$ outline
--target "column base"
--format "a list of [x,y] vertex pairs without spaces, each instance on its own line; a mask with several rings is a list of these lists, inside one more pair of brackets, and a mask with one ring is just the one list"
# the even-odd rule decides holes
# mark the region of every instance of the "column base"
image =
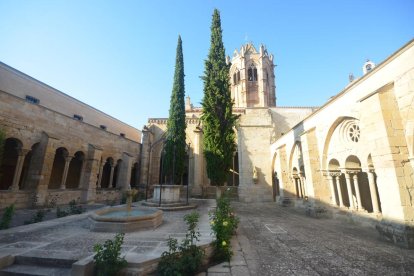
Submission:
[[414,226],[410,225],[407,225],[403,223],[399,223],[383,220],[376,225],[376,229],[379,233],[381,239],[385,241],[391,242],[400,247],[410,249],[414,249]]

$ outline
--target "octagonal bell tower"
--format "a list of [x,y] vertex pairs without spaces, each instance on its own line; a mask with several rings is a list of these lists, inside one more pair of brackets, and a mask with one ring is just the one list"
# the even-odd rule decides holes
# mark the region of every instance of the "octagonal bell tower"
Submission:
[[252,43],[248,43],[241,47],[240,51],[235,50],[232,58],[230,71],[231,95],[236,107],[271,107],[276,106],[275,83],[273,56],[272,54],[269,55],[265,46],[261,45],[259,51],[256,50]]

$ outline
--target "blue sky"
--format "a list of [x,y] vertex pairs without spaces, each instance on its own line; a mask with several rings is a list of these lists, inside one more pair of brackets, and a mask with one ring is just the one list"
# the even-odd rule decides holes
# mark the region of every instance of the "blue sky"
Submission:
[[167,117],[173,77],[176,46],[178,34],[182,36],[184,53],[186,94],[190,96],[194,105],[199,106],[203,95],[202,76],[209,47],[211,17],[214,8],[219,8],[221,15],[224,42],[228,56],[246,42],[253,42],[256,47],[262,42],[275,57],[277,105],[282,106],[318,106],[343,89],[348,82],[348,75],[351,71],[356,77],[362,75],[362,64],[369,58],[378,64],[414,37],[414,0],[346,0],[341,1],[309,0],[216,1],[208,0],[96,1],[64,0],[0,0],[0,61],[21,71],[113,116],[141,130],[149,117]]

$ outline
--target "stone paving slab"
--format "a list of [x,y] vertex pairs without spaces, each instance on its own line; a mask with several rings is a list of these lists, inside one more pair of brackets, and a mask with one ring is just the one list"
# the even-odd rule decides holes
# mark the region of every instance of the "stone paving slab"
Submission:
[[[239,243],[247,266],[232,266],[230,261],[231,275],[243,275],[239,270],[246,267],[251,275],[414,275],[414,250],[401,249],[392,244],[381,241],[375,229],[361,226],[354,223],[350,224],[340,220],[324,219],[316,219],[305,216],[290,208],[284,208],[272,203],[234,203],[236,214],[241,218],[236,238]],[[235,254],[234,264],[237,258]]]
[[[87,212],[83,214],[29,225],[22,226],[0,231],[0,251],[4,254],[23,256],[27,258],[38,256],[59,260],[71,260],[75,261],[87,258],[93,255],[93,246],[98,243],[102,243],[108,239],[113,239],[116,233],[99,233],[90,231],[90,222]],[[187,227],[183,219],[185,215],[194,211],[193,209],[173,212],[164,212],[164,222],[155,230],[151,229],[125,234],[124,241],[121,252],[131,264],[138,264],[142,262],[148,262],[154,259],[159,258],[162,252],[167,250],[167,239],[170,237],[177,238],[180,242],[185,236]],[[200,220],[199,227],[201,234],[200,244],[207,244],[211,242],[209,219],[207,210],[216,204],[214,200],[196,200],[198,207],[196,210],[200,215]]]

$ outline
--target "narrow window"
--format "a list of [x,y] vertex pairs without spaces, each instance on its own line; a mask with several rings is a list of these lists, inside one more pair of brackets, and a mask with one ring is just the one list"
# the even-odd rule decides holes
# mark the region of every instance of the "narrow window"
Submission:
[[75,114],[74,113],[73,118],[80,121],[83,121],[83,117],[81,115]]
[[237,84],[236,75],[236,73],[234,73],[233,76],[233,81],[234,85]]
[[248,80],[251,81],[257,81],[257,71],[256,67],[253,64],[249,67],[248,72]]
[[108,128],[104,125],[100,125],[100,127],[101,129],[106,130]]
[[40,100],[32,96],[26,95],[26,101],[33,104],[39,104],[40,102]]
[[238,71],[237,74],[237,83],[241,82],[240,81],[240,71]]

